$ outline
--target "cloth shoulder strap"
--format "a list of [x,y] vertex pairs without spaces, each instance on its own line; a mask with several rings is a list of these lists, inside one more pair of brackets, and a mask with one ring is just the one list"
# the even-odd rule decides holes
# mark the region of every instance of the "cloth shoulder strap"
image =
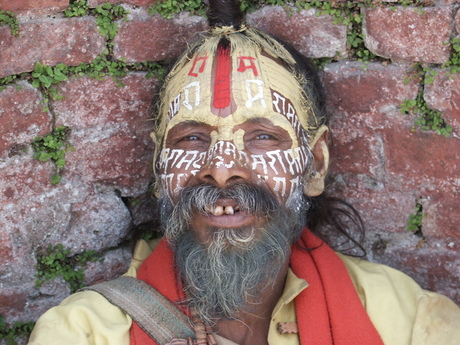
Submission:
[[117,306],[126,313],[159,345],[163,345],[168,343],[175,338],[182,338],[195,337],[195,332],[190,323],[190,319],[172,303],[151,286],[139,279],[127,276],[123,276],[116,279],[84,288],[80,290],[89,290],[97,292],[105,297],[111,303]]

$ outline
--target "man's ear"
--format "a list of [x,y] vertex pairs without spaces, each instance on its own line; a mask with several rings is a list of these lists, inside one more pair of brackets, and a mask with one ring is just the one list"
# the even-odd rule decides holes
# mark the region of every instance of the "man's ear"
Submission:
[[154,143],[155,148],[154,149],[154,156],[152,164],[152,167],[155,178],[153,189],[155,197],[158,199],[160,196],[159,185],[158,176],[156,170],[156,160],[158,159],[157,154],[158,156],[158,149],[159,145],[158,144],[158,140],[156,134],[153,132],[151,132],[150,135],[151,138]]
[[328,126],[322,125],[318,130],[310,144],[311,151],[313,156],[312,173],[306,178],[306,182],[304,188],[304,194],[308,196],[313,197],[320,195],[324,191],[325,185],[325,178],[327,173],[329,162],[328,135]]

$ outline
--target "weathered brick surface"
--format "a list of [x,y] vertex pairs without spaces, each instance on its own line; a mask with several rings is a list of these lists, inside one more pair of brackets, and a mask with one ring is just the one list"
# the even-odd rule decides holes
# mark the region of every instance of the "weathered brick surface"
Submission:
[[[410,71],[401,66],[391,64],[387,66],[377,63],[365,64],[357,62],[348,63],[328,64],[323,72],[324,84],[326,88],[329,110],[337,121],[343,121],[343,114],[347,114],[355,121],[364,121],[374,128],[377,127],[381,128],[393,124],[401,124],[405,122],[404,117],[400,115],[399,107],[405,99],[415,99],[418,91],[418,84],[415,78],[407,78],[409,82],[405,84],[404,80],[411,75]],[[369,116],[365,117],[353,116],[357,113],[368,113],[377,111],[383,115],[379,117]]]
[[440,181],[437,189],[431,192],[429,196],[422,200],[424,213],[426,216],[423,220],[424,228],[426,229],[425,233],[432,237],[447,237],[452,238],[452,244],[459,248],[459,243],[454,241],[458,236],[458,224],[460,224],[460,215],[458,211],[458,201],[460,197],[460,184],[458,179],[453,178],[448,180],[448,182]]
[[[460,152],[460,144],[459,140],[453,137],[446,138],[443,136],[437,135],[432,132],[421,132],[411,133],[405,129],[399,129],[395,128],[385,132],[385,140],[388,144],[386,148],[387,164],[387,171],[400,176],[410,176],[410,184],[416,184],[423,181],[427,184],[429,179],[438,180],[447,179],[456,176],[460,168],[460,163],[452,159],[452,152]],[[429,140],[429,145],[426,144]]]
[[[110,279],[124,272],[129,262],[130,252],[125,241],[133,227],[148,228],[158,217],[148,190],[152,179],[151,166],[153,147],[149,134],[152,125],[148,113],[150,103],[159,85],[155,79],[145,79],[145,72],[130,72],[121,88],[109,77],[99,80],[74,77],[56,86],[65,99],[52,101],[48,112],[42,112],[43,90],[34,89],[26,78],[17,85],[8,85],[0,94],[0,310],[10,323],[19,320],[34,320],[48,308],[59,303],[69,292],[66,282],[59,278],[42,286],[39,290],[34,289],[35,256],[39,248],[62,243],[74,253],[92,249],[104,252],[104,262],[91,263],[86,270],[86,284]],[[411,131],[416,116],[400,114],[399,106],[406,99],[415,99],[420,89],[420,80],[412,65],[415,61],[441,63],[446,61],[450,48],[441,43],[447,41],[452,29],[460,31],[460,15],[448,1],[440,1],[420,13],[411,8],[385,8],[364,10],[366,44],[378,54],[404,63],[374,63],[350,62],[351,58],[327,65],[321,75],[328,95],[333,145],[331,152],[331,194],[346,199],[360,211],[367,229],[366,249],[370,260],[389,264],[408,273],[426,288],[445,293],[460,303],[459,199],[460,187],[457,158],[459,129],[460,78],[439,68],[434,82],[425,84],[425,99],[430,107],[441,111],[443,118],[454,127],[453,137],[445,138],[430,132]],[[63,9],[64,1],[0,1],[0,6],[19,6],[21,36],[12,38],[9,26],[0,26],[0,77],[32,70],[35,60],[52,66],[60,62],[72,65],[92,61],[106,46],[92,17],[65,19],[60,13],[46,17],[39,14]],[[147,7],[154,0],[125,0],[122,4],[130,10],[129,21],[119,20],[120,31],[114,41],[114,59],[125,57],[129,63],[175,58],[197,34],[207,29],[206,19],[182,14],[170,20],[148,15]],[[334,56],[338,51],[345,59],[348,55],[345,26],[333,25],[330,16],[317,16],[313,10],[297,12],[288,17],[281,7],[268,6],[249,15],[247,21],[287,41],[309,56],[317,57]],[[52,163],[34,160],[30,143],[36,135],[43,135],[60,124],[71,127],[69,142],[76,150],[67,153],[62,182],[52,187],[49,178],[56,172]],[[422,238],[404,229],[417,202],[423,206]],[[90,8],[107,2],[120,3],[114,0],[89,0]]]
[[[402,115],[398,108],[404,99],[415,99],[418,92],[418,80],[410,74],[409,83],[404,82],[408,73],[403,66],[373,64],[363,65],[359,63],[341,63],[327,65],[323,73],[324,82],[330,103],[329,108],[332,115],[331,130],[333,134],[333,145],[331,153],[331,172],[333,179],[330,187],[333,194],[344,198],[360,211],[367,229],[367,240],[365,244],[369,259],[390,265],[405,272],[416,279],[425,288],[444,293],[459,301],[458,284],[460,256],[455,249],[458,244],[460,218],[457,211],[460,187],[457,177],[460,168],[452,153],[460,150],[458,139],[454,137],[446,138],[430,132],[411,132],[415,116]],[[442,109],[456,109],[455,103],[457,78],[445,79],[441,72],[433,84],[428,84],[426,97],[429,103]],[[416,203],[422,203],[424,216],[422,224],[423,240],[405,229],[410,215],[414,213]]]
[[89,262],[85,270],[85,274],[86,278],[85,280],[86,284],[94,284],[100,282],[109,280],[115,278],[124,274],[128,269],[131,258],[131,248],[127,246],[108,251],[104,256],[102,262]]
[[32,71],[36,61],[48,65],[54,65],[61,63],[74,66],[84,62],[91,62],[104,48],[104,39],[99,33],[94,17],[80,17],[82,18],[54,19],[49,18],[30,21],[20,24],[20,36],[12,36],[8,26],[0,26],[0,77]]
[[0,92],[0,157],[11,156],[16,154],[27,148],[27,145],[32,142],[37,135],[43,135],[51,130],[52,120],[50,113],[43,110],[42,99],[41,94],[29,84],[25,82],[21,82],[18,86],[10,86]]
[[65,10],[69,4],[69,0],[0,0],[0,10],[6,11],[10,11],[14,12],[18,14],[47,14],[56,13]]
[[27,297],[27,293],[23,291],[19,292],[15,289],[1,289],[0,298],[0,315],[16,316],[15,313],[17,314],[20,310],[24,309],[26,303]]
[[282,7],[266,7],[248,16],[248,23],[253,25],[283,40],[290,42],[294,47],[307,56],[316,58],[323,57],[334,57],[337,53],[340,55],[346,55],[346,49],[347,39],[346,35],[347,29],[345,25],[333,25],[334,19],[330,16],[316,16],[316,11],[312,10],[296,12],[288,16]]
[[119,22],[119,33],[114,40],[114,54],[116,58],[124,58],[130,63],[149,60],[154,61],[173,59],[186,49],[188,43],[201,32],[207,29],[206,21],[201,17],[191,16],[184,14],[175,17],[174,20],[167,20],[158,15],[153,16],[149,16],[144,8],[136,11],[133,10],[130,16],[130,21],[123,21]]
[[[374,259],[387,264],[408,274],[415,279],[426,289],[439,292],[450,296],[457,301],[460,299],[460,291],[458,283],[458,277],[460,274],[460,257],[458,243],[449,240],[440,242],[432,241],[427,243],[413,235],[412,239],[401,237],[394,237],[392,240],[382,236],[382,240],[387,243],[384,251],[373,251]],[[401,247],[401,243],[406,244]]]
[[76,150],[68,154],[68,166],[64,175],[68,179],[77,179],[88,182],[113,186],[122,191],[122,195],[138,195],[144,191],[152,176],[151,169],[151,163],[153,156],[153,144],[149,136],[152,127],[148,111],[156,89],[156,79],[146,79],[144,73],[137,73],[129,75],[121,81],[126,85],[120,88],[112,78],[106,78],[100,81],[84,77],[74,79],[59,86],[60,93],[64,96],[63,100],[55,102],[54,109],[58,117],[57,124],[72,127],[72,137],[70,141]]
[[424,8],[422,12],[419,9],[399,7],[395,10],[388,8],[364,9],[364,15],[363,31],[365,38],[365,43],[368,49],[377,55],[394,60],[413,61],[417,61],[429,63],[445,63],[449,58],[450,47],[443,43],[448,42],[452,29],[451,19],[452,13],[450,7],[440,7]]
[[460,133],[460,77],[457,73],[453,75],[445,70],[437,70],[438,74],[432,84],[425,84],[425,90],[424,97],[427,103],[431,108],[442,112],[442,116],[446,121],[450,125],[453,127],[455,133]]

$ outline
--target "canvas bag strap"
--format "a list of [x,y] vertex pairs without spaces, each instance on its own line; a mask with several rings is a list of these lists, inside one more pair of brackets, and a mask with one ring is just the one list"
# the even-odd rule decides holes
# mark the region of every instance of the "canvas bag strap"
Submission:
[[190,319],[183,313],[172,303],[151,286],[140,279],[126,276],[123,276],[116,279],[84,288],[79,291],[88,290],[97,292],[105,297],[111,303],[118,307],[130,316],[157,344],[162,345],[167,344],[173,339],[182,338],[195,337],[195,332],[191,325]]

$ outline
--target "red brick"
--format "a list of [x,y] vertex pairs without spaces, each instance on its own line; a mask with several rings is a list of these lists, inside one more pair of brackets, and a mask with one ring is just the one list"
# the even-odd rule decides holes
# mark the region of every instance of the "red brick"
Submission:
[[[0,234],[0,267],[7,263],[11,260],[13,259],[13,255],[12,246],[11,240],[9,234],[3,231]],[[8,191],[8,189],[4,189],[2,192],[4,193]],[[2,305],[0,302],[0,306]]]
[[459,246],[460,242],[460,214],[458,211],[458,206],[460,198],[460,181],[450,183],[446,181],[440,181],[439,188],[428,195],[422,202],[423,208],[423,212],[426,216],[423,219],[423,233],[428,236],[442,238],[447,236],[454,239]]
[[43,112],[43,105],[40,104],[41,96],[39,92],[29,84],[25,82],[19,83],[20,89],[16,85],[7,87],[6,89],[0,92],[0,156],[13,155],[17,152],[12,148],[20,149],[20,146],[27,145],[33,141],[37,135],[43,135],[51,130],[52,122],[51,115],[47,112]]
[[26,305],[27,298],[27,291],[20,291],[19,288],[2,288],[0,291],[0,314],[8,321],[12,317],[16,316],[23,311]]
[[68,153],[68,162],[65,175],[69,178],[74,178],[116,186],[121,189],[125,188],[138,189],[147,184],[151,177],[151,171],[150,167],[153,154],[153,144],[149,136],[152,127],[148,111],[157,85],[155,79],[146,79],[144,73],[134,73],[123,79],[124,87],[117,87],[112,78],[106,78],[100,81],[85,77],[76,78],[59,86],[59,90],[65,99],[55,102],[54,110],[58,117],[57,124],[69,126],[73,131],[70,141],[77,151]]
[[121,248],[113,250],[107,251],[104,255],[103,262],[89,262],[85,271],[85,284],[89,285],[96,284],[96,283],[113,279],[125,273],[128,269],[131,258],[130,249],[128,248]]
[[368,133],[359,136],[351,135],[349,130],[340,131],[332,127],[333,139],[334,144],[331,151],[331,170],[333,174],[343,172],[355,174],[366,174],[373,177],[377,181],[381,179],[381,169],[383,157],[379,154],[383,149],[383,144],[380,137]]
[[94,17],[80,17],[82,18],[59,19],[51,18],[26,22],[20,25],[20,33],[17,37],[11,36],[9,26],[0,26],[0,77],[32,71],[36,61],[49,65],[54,65],[61,63],[74,66],[84,62],[91,62],[105,47],[104,39],[99,33]]
[[60,12],[66,9],[69,4],[69,0],[5,0],[0,0],[0,10],[7,11],[12,11],[18,14],[48,14]]
[[106,138],[98,138],[96,139],[89,134],[84,135],[80,137],[76,135],[71,138],[72,145],[75,147],[75,152],[71,152],[67,154],[67,163],[65,171],[63,175],[67,180],[82,180],[88,183],[96,183],[111,187],[122,191],[123,195],[137,195],[144,192],[152,178],[152,173],[151,164],[153,157],[153,144],[148,143],[148,137],[147,133],[138,137],[127,127],[127,133],[118,132],[112,134]]
[[114,41],[114,54],[116,58],[124,58],[131,63],[149,60],[156,61],[172,59],[178,56],[187,48],[187,44],[199,37],[199,34],[207,29],[207,23],[204,18],[196,16],[190,16],[185,12],[171,20],[167,20],[158,15],[152,16],[148,15],[146,10],[137,10],[132,16],[131,21],[123,21],[119,22],[119,32]]
[[333,57],[338,54],[344,56],[346,55],[347,35],[347,27],[344,25],[337,25],[333,24],[334,18],[328,15],[320,16],[316,16],[315,10],[311,10],[298,12],[294,11],[293,15],[288,15],[282,7],[269,7],[267,6],[248,16],[248,23],[257,27],[291,44],[304,55],[317,58],[322,57]]
[[72,248],[77,252],[84,250],[95,250],[100,251],[106,248],[112,248],[117,246],[125,239],[131,227],[131,217],[129,211],[115,191],[117,186],[111,187],[98,185],[92,188],[82,202],[76,202],[72,204],[70,220],[68,226],[70,235],[56,237],[57,242],[62,244],[66,247]]
[[[410,77],[410,72],[403,67],[392,64],[385,66],[378,63],[363,64],[356,62],[350,63],[333,63],[326,66],[323,73],[324,84],[330,111],[335,117],[339,114],[349,114],[351,120],[360,122],[364,125],[374,129],[407,122],[405,117],[401,116],[399,108],[404,99],[415,99],[418,92],[418,80]],[[356,113],[372,113],[376,116],[356,116]],[[338,118],[339,126],[344,127],[340,122],[344,119]],[[406,85],[404,81],[406,77],[410,81]]]
[[331,195],[339,197],[345,200],[355,207],[360,213],[367,231],[367,235],[378,233],[398,233],[405,232],[409,214],[413,211],[415,204],[415,197],[410,193],[404,192],[386,187],[384,183],[376,183],[372,189],[372,181],[368,176],[361,174],[349,174],[345,172],[334,174],[334,181],[331,186]]
[[[27,155],[15,157],[6,161],[0,168],[0,174],[2,178],[0,180],[0,207],[4,208],[8,203],[10,206],[17,205],[18,217],[25,215],[19,212],[22,201],[22,197],[32,202],[31,198],[41,194],[49,190],[51,186],[50,182],[50,178],[53,173],[52,165],[49,163],[43,163],[31,158],[31,151]],[[4,209],[3,212],[4,219],[6,219],[6,210]],[[14,214],[11,219],[7,219],[9,221],[14,221]],[[30,204],[29,211],[31,206]]]
[[454,132],[460,132],[460,76],[457,74],[451,74],[447,71],[437,69],[438,74],[432,84],[425,84],[425,90],[424,97],[429,107],[442,112],[442,116],[446,121],[450,125],[453,127]]
[[423,288],[444,294],[451,298],[458,304],[460,303],[460,281],[459,279],[460,255],[458,250],[446,250],[446,245],[453,243],[448,239],[442,242],[437,242],[433,240],[426,243],[420,239],[415,246],[401,245],[400,242],[390,239],[387,248],[381,253],[374,252],[374,260],[391,266],[404,272],[416,280]]
[[450,46],[443,44],[448,41],[452,31],[451,22],[452,15],[450,7],[440,7],[424,8],[421,14],[417,8],[408,8],[398,7],[396,10],[385,8],[368,9],[364,10],[365,15],[363,25],[363,31],[365,38],[365,43],[369,50],[377,55],[394,60],[413,61],[417,61],[429,63],[444,63],[449,60],[450,52]]
[[[122,3],[137,6],[147,6],[151,4],[153,4],[157,2],[157,0],[123,0]],[[90,8],[94,8],[98,6],[99,5],[106,3],[111,3],[113,4],[122,2],[119,0],[88,0],[87,2]]]
[[443,136],[437,135],[432,132],[421,132],[411,133],[406,130],[395,128],[385,131],[384,138],[386,145],[385,149],[387,160],[386,166],[387,172],[392,173],[399,179],[406,179],[413,183],[419,182],[428,183],[441,179],[448,179],[457,176],[460,169],[460,163],[453,153],[460,152],[460,144],[459,140],[453,137],[447,139]]

